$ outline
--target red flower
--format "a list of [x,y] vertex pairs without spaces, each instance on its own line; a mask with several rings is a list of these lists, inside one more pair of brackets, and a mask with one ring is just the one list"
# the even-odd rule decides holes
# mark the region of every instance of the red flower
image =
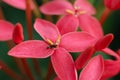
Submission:
[[[64,14],[65,16],[57,22],[57,26],[61,34],[64,34],[68,32],[76,31],[76,30],[79,25],[81,30],[93,33],[93,34],[98,33],[98,35],[96,34],[97,36],[101,36],[104,35],[100,33],[103,32],[99,30],[101,30],[100,27],[101,29],[100,23],[93,17],[91,15],[95,14],[95,11],[93,6],[85,0],[76,0],[73,6],[68,2],[66,1],[52,1],[42,5],[40,8],[41,12],[45,13],[43,14],[54,15],[59,15]],[[93,28],[97,29],[93,31],[92,29],[95,29]],[[63,32],[64,29],[65,29],[67,30]],[[100,31],[101,32],[97,32],[99,31]],[[54,7],[55,6],[57,7]],[[96,27],[98,28],[95,28]]]
[[76,0],[74,4],[74,6],[71,6],[73,5],[66,1],[52,1],[42,5],[40,8],[40,9],[44,14],[53,15],[70,14],[75,15],[75,16],[79,16],[81,14],[85,14],[83,13],[87,14],[91,14],[89,15],[94,14],[95,14],[95,11],[91,4],[84,0]]
[[[118,60],[120,58],[117,54],[111,51],[110,50],[108,47],[111,42],[113,39],[113,34],[108,34],[104,36],[96,36],[97,37],[96,40],[95,44],[93,44],[93,46],[87,49],[81,53],[78,57],[75,62],[76,68],[79,69],[83,68],[84,66],[89,60],[96,51],[100,51],[105,52],[105,53],[113,56],[117,58]],[[97,34],[96,32],[95,36],[96,34]]]
[[[8,52],[9,55],[22,58],[26,57],[27,58],[45,58],[51,56],[51,60],[56,73],[62,80],[77,80],[77,75],[73,60],[72,59],[71,55],[67,52],[77,52],[85,50],[89,45],[90,47],[93,42],[94,44],[94,38],[92,36],[85,32],[73,32],[65,34],[61,36],[56,26],[53,24],[49,22],[39,19],[37,19],[34,25],[35,30],[39,33],[44,40],[45,41],[37,40],[29,40],[21,43],[17,45]],[[70,76],[71,76],[71,78],[67,77]]]

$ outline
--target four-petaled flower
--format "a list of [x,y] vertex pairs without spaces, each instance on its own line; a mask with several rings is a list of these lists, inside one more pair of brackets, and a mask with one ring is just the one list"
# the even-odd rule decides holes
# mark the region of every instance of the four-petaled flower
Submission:
[[[92,44],[94,43],[94,37],[85,32],[72,32],[65,34],[61,36],[56,26],[53,24],[47,21],[41,19],[37,19],[35,22],[34,26],[35,30],[39,33],[44,40],[45,41],[37,40],[29,40],[21,43],[16,46],[9,51],[8,54],[15,57],[25,58],[23,57],[30,58],[45,58],[51,56],[51,60],[56,73],[62,80],[77,80],[77,75],[76,70],[74,64],[74,62],[71,56],[68,52],[79,52],[83,51]],[[72,77],[69,77],[70,76]]]
[[[100,23],[92,16],[90,16],[96,13],[94,7],[89,3],[87,2],[89,1],[83,0],[76,0],[74,3],[73,7],[69,2],[65,1],[52,1],[42,5],[40,8],[41,12],[45,13],[43,14],[53,15],[57,15],[64,14],[65,16],[58,21],[57,24],[56,24],[61,34],[64,34],[69,32],[76,31],[78,27],[79,26],[82,31],[86,31],[87,32],[92,33],[92,35],[96,35],[98,38],[98,36],[102,36],[104,34],[101,34],[102,31]],[[57,7],[54,7],[55,6]],[[67,26],[68,25],[70,26]],[[65,30],[67,31],[64,31]],[[99,34],[96,34],[97,33]]]

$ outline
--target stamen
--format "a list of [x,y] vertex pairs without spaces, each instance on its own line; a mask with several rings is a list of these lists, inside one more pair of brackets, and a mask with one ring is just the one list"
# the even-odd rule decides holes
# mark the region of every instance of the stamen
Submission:
[[66,12],[68,13],[73,14],[75,13],[71,10],[67,9]]
[[47,39],[46,41],[51,45],[55,45],[54,44],[51,40]]
[[61,36],[59,35],[56,41],[56,45],[58,45],[60,42]]
[[79,14],[85,14],[87,12],[85,11],[80,11]]

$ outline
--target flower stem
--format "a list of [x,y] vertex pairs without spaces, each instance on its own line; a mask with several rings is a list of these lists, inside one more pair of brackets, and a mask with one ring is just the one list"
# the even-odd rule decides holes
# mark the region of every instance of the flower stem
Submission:
[[0,19],[4,19],[4,16],[2,12],[2,8],[0,6]]
[[32,59],[34,67],[35,70],[38,75],[41,76],[41,68],[39,67],[37,59]]
[[[28,39],[31,40],[33,39],[32,30],[32,11],[30,5],[30,0],[26,0],[26,17],[27,25],[28,35]],[[41,70],[39,67],[38,63],[36,59],[32,59],[34,66],[35,71],[38,73],[39,71],[39,75],[42,73],[40,72]]]
[[32,40],[33,39],[32,30],[32,16],[30,4],[30,0],[26,0],[26,19],[27,25],[28,35],[28,39]]
[[50,80],[50,79],[54,72],[54,69],[53,69],[51,61],[50,60],[48,67],[47,73],[45,79],[46,80]]
[[103,26],[103,24],[107,18],[111,11],[107,8],[105,8],[102,14],[100,20],[100,22]]
[[24,67],[25,72],[29,79],[30,80],[35,80],[33,77],[33,76],[30,71],[27,61],[27,60],[22,58],[21,60]]
[[19,74],[17,74],[7,66],[4,62],[0,60],[0,65],[3,67],[1,69],[12,78],[15,80],[21,80],[23,79],[19,76],[17,75]]
[[32,3],[34,7],[33,11],[33,15],[34,14],[36,18],[40,18],[41,16],[40,11],[36,2],[34,1],[36,0],[32,0]]

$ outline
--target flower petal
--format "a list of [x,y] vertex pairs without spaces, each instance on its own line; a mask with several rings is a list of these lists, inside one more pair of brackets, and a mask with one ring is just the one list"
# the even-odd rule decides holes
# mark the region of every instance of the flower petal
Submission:
[[107,79],[112,77],[116,75],[120,72],[120,61],[106,60],[104,62],[104,67],[105,65],[104,70],[101,80],[107,80]]
[[93,47],[91,47],[87,49],[83,52],[81,53],[80,54],[75,61],[76,68],[79,70],[80,69],[84,67],[88,61],[92,56],[95,51]]
[[11,40],[12,38],[12,34],[14,29],[14,25],[9,22],[4,20],[0,20],[0,41],[2,41]]
[[83,14],[84,15],[80,15],[79,18],[78,16],[79,20],[80,29],[84,31],[88,32],[92,35],[99,39],[99,38],[103,37],[103,33],[102,28],[100,24],[97,19],[96,19],[93,17],[92,16]]
[[60,46],[63,47],[70,52],[79,52],[80,50],[80,52],[85,50],[87,48],[91,46],[93,46],[93,45],[95,41],[94,37],[89,34],[85,32],[72,32],[65,34],[62,36]]
[[44,42],[39,40],[28,40],[30,41],[25,41],[17,45],[8,52],[8,55],[21,58],[45,58],[51,55],[52,55],[53,51],[53,49],[47,49],[48,45]]
[[77,73],[75,67],[74,62],[71,56],[66,50],[62,48],[59,48],[56,50],[55,51],[51,57],[51,62],[52,60],[53,67],[58,77],[62,80],[77,80]]
[[63,17],[56,23],[58,24],[56,24],[61,34],[62,35],[66,33],[76,31],[79,23],[77,18],[75,16],[71,15],[67,15]]
[[44,13],[44,14],[53,15],[58,15],[65,14],[67,9],[73,10],[73,8],[71,4],[69,2],[65,1],[52,1],[50,2],[49,2],[45,4],[44,4],[40,7],[40,11]]
[[79,80],[99,80],[101,77],[104,70],[104,65],[102,57],[99,55],[91,59],[84,69],[82,71],[80,75]]
[[100,50],[105,53],[114,57],[119,60],[120,60],[120,56],[115,52],[109,48],[105,48],[105,49]]
[[86,0],[76,0],[74,4],[74,6],[76,6],[80,7],[81,12],[82,11],[85,11],[86,13],[91,15],[96,13],[95,8],[91,5],[93,4],[91,4]]
[[24,40],[23,29],[21,24],[19,23],[17,23],[15,29],[14,27],[13,35],[13,39],[14,43],[18,44],[22,42]]
[[96,51],[97,50],[100,50],[105,48],[109,46],[108,45],[112,42],[113,38],[113,34],[108,34],[99,40],[97,42],[95,46]]
[[120,9],[120,0],[104,0],[104,2],[105,6],[112,10]]
[[[24,10],[26,9],[26,4],[25,0],[1,0],[4,2],[14,7],[19,9]],[[31,5],[30,3],[31,7],[31,9],[33,9],[33,5],[31,1]]]
[[44,40],[49,39],[53,41],[54,43],[58,37],[59,35],[60,37],[60,34],[56,26],[53,24],[47,21],[40,19],[36,19],[35,24],[34,22],[34,27],[36,31],[40,34],[40,37],[41,35]]

